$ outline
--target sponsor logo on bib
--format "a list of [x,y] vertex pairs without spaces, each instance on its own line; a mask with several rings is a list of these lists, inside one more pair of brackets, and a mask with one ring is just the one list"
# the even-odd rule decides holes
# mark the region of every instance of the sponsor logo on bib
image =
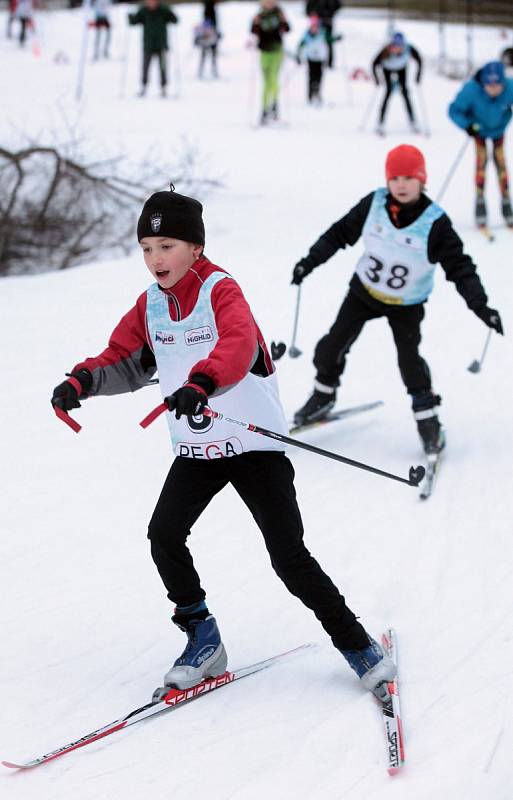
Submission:
[[197,328],[185,332],[185,341],[187,345],[194,345],[213,341],[214,337],[213,332],[210,326],[205,326]]
[[157,330],[155,333],[155,341],[160,344],[167,345],[176,344],[176,339],[174,334],[170,332],[163,331]]

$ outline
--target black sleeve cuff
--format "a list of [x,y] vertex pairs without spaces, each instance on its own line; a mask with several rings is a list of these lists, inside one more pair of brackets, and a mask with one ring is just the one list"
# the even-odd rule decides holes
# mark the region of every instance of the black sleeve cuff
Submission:
[[203,373],[194,373],[189,376],[189,382],[195,383],[198,386],[205,391],[208,397],[215,392],[216,386],[213,380],[208,376]]

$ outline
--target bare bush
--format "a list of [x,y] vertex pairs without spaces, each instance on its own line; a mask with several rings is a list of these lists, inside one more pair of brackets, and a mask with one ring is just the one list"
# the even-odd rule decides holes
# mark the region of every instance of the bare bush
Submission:
[[152,192],[166,187],[171,179],[178,191],[201,197],[207,189],[220,185],[220,181],[199,175],[199,157],[195,147],[184,141],[175,163],[162,168],[160,158],[148,159],[135,165],[129,164],[123,156],[108,157],[98,161],[88,161],[81,155],[77,143],[67,147],[30,145],[16,152],[0,147],[0,276],[66,269],[89,260],[98,254],[127,252],[135,242],[135,223],[143,202]]

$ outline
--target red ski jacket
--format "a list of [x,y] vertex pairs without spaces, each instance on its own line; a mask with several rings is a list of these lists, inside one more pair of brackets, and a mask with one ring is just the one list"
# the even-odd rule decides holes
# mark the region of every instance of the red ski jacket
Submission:
[[[189,376],[177,376],[177,381],[188,379],[193,373],[201,373],[209,377],[215,387],[213,394],[218,394],[236,384],[249,372],[265,377],[274,371],[274,366],[262,335],[240,288],[231,277],[214,285],[211,297],[219,338],[208,357],[197,362],[190,371]],[[87,391],[88,395],[112,395],[136,390],[148,384],[156,369],[156,363],[146,322],[146,291],[138,299],[134,307],[123,316],[111,335],[107,348],[96,357],[88,358],[74,367],[73,372],[85,368],[92,374],[92,385]],[[170,319],[177,322],[190,314],[196,303],[201,285],[214,272],[226,272],[202,255],[181,280],[170,289],[163,290],[168,297]]]

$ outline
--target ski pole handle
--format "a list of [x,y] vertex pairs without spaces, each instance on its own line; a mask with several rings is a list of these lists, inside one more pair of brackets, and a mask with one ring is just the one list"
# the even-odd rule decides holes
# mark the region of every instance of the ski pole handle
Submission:
[[418,486],[425,474],[425,470],[423,466],[411,467],[409,471],[409,475],[408,479],[376,468],[335,453],[313,446],[301,441],[260,427],[254,424],[240,421],[226,416],[219,412],[214,411],[207,406],[203,411],[203,415],[215,419],[224,420],[229,423],[240,426],[250,431],[273,439],[349,465],[411,486]]
[[63,422],[71,428],[74,432],[79,433],[82,428],[82,426],[75,420],[65,411],[57,406],[54,406],[54,411],[57,417]]

